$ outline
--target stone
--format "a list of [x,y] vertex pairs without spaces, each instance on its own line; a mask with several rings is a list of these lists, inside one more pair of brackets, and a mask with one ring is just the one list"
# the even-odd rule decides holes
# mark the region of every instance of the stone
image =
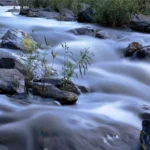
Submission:
[[5,94],[5,93],[8,94],[20,93],[24,93],[25,91],[24,92],[25,86],[25,82],[24,77],[18,70],[14,69],[0,69],[0,93]]
[[35,48],[37,43],[32,39],[32,38],[22,31],[17,29],[9,29],[6,34],[2,37],[1,47],[13,49],[18,49],[26,51],[26,52],[32,50],[32,49],[35,45]]
[[132,44],[131,42],[127,48],[126,53],[125,51],[125,56],[130,57],[131,56],[136,52],[142,48],[142,45],[140,43],[136,42],[132,42]]
[[90,7],[88,7],[88,8],[82,11],[78,14],[78,21],[80,22],[84,22],[93,23],[94,21],[94,17],[93,19],[94,12],[92,8]]
[[63,21],[76,21],[75,15],[74,14],[71,10],[67,9],[62,9],[61,12],[61,17]]
[[0,0],[0,6],[18,6],[19,5],[18,0]]
[[63,9],[59,12],[56,12],[49,8],[24,8],[20,10],[20,15],[24,15],[28,17],[40,17],[50,19],[55,19],[61,21],[75,21],[76,19],[74,14],[71,10],[67,9]]
[[150,46],[141,46],[143,45],[137,42],[133,42],[131,43],[130,43],[126,50],[124,55],[126,56],[124,57],[130,57],[131,59],[138,60],[136,59],[141,60],[148,60],[149,62],[150,58]]
[[[63,89],[63,80],[58,78],[46,77],[48,78],[41,78],[40,82],[45,83],[51,84],[56,86],[57,88],[62,89]],[[66,91],[74,93],[74,94],[78,95],[82,94],[82,93],[79,87],[72,82],[73,81],[68,81],[66,85]]]
[[148,16],[147,16],[141,14],[137,14],[139,15],[135,15],[130,22],[130,28],[137,31],[150,33],[150,17]]
[[16,69],[17,70],[23,74],[25,74],[25,67],[18,59],[13,56],[12,55],[11,53],[3,51],[0,51],[0,69]]
[[53,98],[53,99],[58,101],[59,102],[64,105],[68,105],[75,104],[78,99],[78,96],[75,94],[71,92],[65,91],[59,89],[54,85],[46,83],[44,83],[34,82],[32,85],[32,90],[34,95],[38,95],[45,98]]
[[84,27],[76,28],[68,31],[76,35],[86,35],[94,37],[101,39],[109,38],[105,35],[106,34],[101,31],[88,26],[86,26]]

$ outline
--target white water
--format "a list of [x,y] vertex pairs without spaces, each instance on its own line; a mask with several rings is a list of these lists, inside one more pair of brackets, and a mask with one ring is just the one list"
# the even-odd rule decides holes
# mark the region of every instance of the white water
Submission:
[[[18,100],[10,100],[4,96],[0,96],[0,118],[12,118],[19,121],[7,124],[3,124],[0,130],[0,135],[4,136],[15,136],[17,140],[19,133],[27,134],[22,138],[27,143],[25,147],[21,146],[21,142],[17,145],[15,141],[12,150],[17,150],[16,146],[24,150],[36,150],[41,148],[34,145],[32,140],[35,140],[33,136],[30,132],[33,127],[41,128],[58,134],[56,139],[51,137],[51,142],[47,142],[48,139],[41,145],[45,148],[60,150],[61,149],[68,150],[72,149],[79,150],[87,149],[88,150],[101,150],[105,149],[112,150],[137,150],[139,143],[138,139],[142,121],[140,117],[141,114],[150,111],[144,109],[144,105],[150,105],[149,98],[150,100],[150,71],[149,62],[132,62],[122,57],[123,49],[127,47],[129,43],[134,41],[142,43],[144,45],[150,45],[150,35],[126,30],[118,30],[95,26],[96,25],[82,24],[75,22],[60,22],[53,20],[49,20],[41,18],[29,18],[6,12],[5,12],[10,7],[0,7],[0,33],[1,37],[9,28],[18,28],[31,35],[32,28],[37,31],[33,34],[34,39],[41,41],[46,37],[51,44],[54,45],[54,51],[59,53],[58,59],[56,61],[54,66],[60,71],[63,58],[63,50],[59,44],[67,43],[77,59],[81,50],[89,47],[91,52],[95,54],[92,65],[89,67],[89,71],[85,78],[73,79],[75,83],[88,86],[92,89],[92,93],[81,95],[76,105],[72,106],[53,106],[55,103],[42,102],[38,104],[27,105],[18,104]],[[82,26],[90,26],[99,28],[105,33],[111,36],[113,38],[102,40],[87,36],[77,36],[68,32],[68,30]],[[51,62],[51,52],[48,51],[47,59],[49,64]],[[22,53],[13,50],[2,49],[19,55]],[[12,133],[14,127],[17,131]],[[27,141],[29,137],[31,141]]]

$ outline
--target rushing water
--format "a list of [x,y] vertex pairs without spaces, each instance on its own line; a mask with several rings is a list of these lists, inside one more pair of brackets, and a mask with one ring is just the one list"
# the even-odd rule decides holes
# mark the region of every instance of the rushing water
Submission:
[[[144,45],[150,45],[150,36],[147,34],[138,33],[127,30],[118,30],[95,26],[113,38],[102,40],[87,36],[78,36],[68,32],[71,29],[84,26],[93,26],[95,25],[82,24],[75,22],[61,22],[53,20],[49,20],[40,18],[29,18],[20,16],[16,13],[12,14],[13,13],[4,12],[10,8],[8,7],[0,7],[0,37],[10,28],[17,28],[22,30],[27,33],[32,35],[37,41],[43,41],[44,35],[51,44],[54,45],[53,49],[60,54],[59,55],[55,63],[55,68],[60,69],[63,59],[63,50],[60,45],[61,44],[66,42],[77,59],[81,50],[89,47],[91,52],[95,54],[92,64],[89,68],[89,71],[85,78],[74,79],[75,83],[88,86],[92,89],[92,93],[80,95],[76,105],[72,106],[60,106],[55,103],[44,100],[32,100],[36,103],[31,104],[15,99],[11,99],[4,95],[0,96],[0,144],[7,146],[11,150],[95,150],[139,150],[139,136],[141,128],[142,114],[149,111],[150,87],[150,70],[149,63],[140,61],[132,62],[122,57],[123,49],[127,47],[130,42],[136,41],[141,43]],[[1,49],[4,50],[9,51],[14,54],[20,55],[20,51],[5,49]],[[51,52],[48,51],[47,59],[49,64],[51,62]],[[36,29],[36,33],[32,33],[32,29]]]

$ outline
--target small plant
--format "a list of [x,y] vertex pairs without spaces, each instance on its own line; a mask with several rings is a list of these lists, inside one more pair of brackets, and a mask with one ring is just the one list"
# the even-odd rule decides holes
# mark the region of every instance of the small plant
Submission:
[[67,85],[72,77],[75,75],[78,79],[78,75],[75,71],[78,67],[80,75],[82,78],[86,74],[88,70],[88,66],[90,65],[92,60],[91,56],[93,56],[93,54],[89,52],[89,49],[84,49],[86,50],[82,52],[81,50],[80,55],[79,61],[75,60],[73,53],[69,50],[69,48],[66,43],[61,45],[63,46],[61,47],[63,47],[65,51],[64,58],[64,63],[62,68],[63,82],[63,90],[67,90]]

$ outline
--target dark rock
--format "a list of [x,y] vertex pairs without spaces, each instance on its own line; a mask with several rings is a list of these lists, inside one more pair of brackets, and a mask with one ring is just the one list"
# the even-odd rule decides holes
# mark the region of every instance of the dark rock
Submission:
[[0,93],[4,94],[4,93],[8,94],[19,93],[24,93],[25,86],[24,77],[20,72],[15,69],[0,69]]
[[67,9],[62,9],[61,13],[61,17],[63,21],[75,21],[76,19],[74,14],[71,10]]
[[30,10],[29,8],[24,8],[22,9],[21,7],[20,11],[20,15],[28,15],[28,14]]
[[90,89],[89,88],[84,86],[78,85],[78,87],[81,91],[83,93],[90,93]]
[[142,60],[150,60],[150,46],[147,46],[143,47],[140,43],[136,42],[134,42],[130,44],[129,45],[126,51],[125,52],[125,56],[128,57],[132,57],[130,58],[137,60],[135,59]]
[[[2,37],[1,47],[13,49],[18,49],[23,50],[27,52],[31,48],[37,44],[32,38],[22,31],[17,29],[9,29],[6,34]],[[24,40],[26,40],[27,39],[28,41],[27,45],[23,45]]]
[[18,0],[0,0],[0,6],[18,6],[19,5]]
[[40,17],[50,19],[56,19],[62,21],[75,21],[76,19],[73,12],[71,10],[67,9],[65,9],[61,10],[60,14],[59,12],[54,12],[52,9],[48,8],[35,8],[37,9],[33,8],[24,8],[20,10],[20,15],[24,15],[28,17]]
[[144,120],[142,123],[142,129],[140,137],[140,139],[142,150],[150,150],[150,120]]
[[4,68],[8,69],[13,68],[15,67],[15,63],[14,59],[10,58],[1,58],[0,61],[0,68]]
[[102,32],[98,30],[91,27],[87,27],[89,26],[85,27],[82,27],[70,30],[69,32],[70,32],[76,35],[86,35],[98,38],[103,39],[107,38],[107,36]]
[[94,17],[93,19],[94,12],[92,8],[90,8],[92,7],[88,8],[78,14],[78,21],[80,22],[84,22],[93,23],[94,21]]
[[22,63],[9,53],[8,52],[0,51],[0,69],[16,69],[23,74],[25,74],[25,67]]
[[137,42],[133,42],[128,45],[130,46],[128,46],[126,51],[125,54],[126,57],[131,57],[135,52],[139,51],[142,47],[143,46],[139,43]]
[[52,98],[58,101],[62,104],[64,105],[68,105],[76,103],[77,99],[78,101],[78,96],[75,94],[71,92],[64,91],[59,89],[55,86],[51,84],[46,83],[42,83],[35,82],[32,86],[33,94],[38,95],[42,97],[48,98]]
[[[45,83],[51,84],[56,86],[57,88],[62,89],[63,89],[63,80],[62,79],[54,78],[42,78],[40,81],[40,82]],[[79,86],[76,86],[73,82],[69,81],[68,81],[66,85],[66,91],[71,92],[77,95],[78,95],[82,94],[81,90],[77,87]]]
[[150,31],[150,17],[139,14],[139,15],[134,16],[134,19],[133,17],[130,23],[130,25],[131,29],[142,32],[146,32],[149,33]]

